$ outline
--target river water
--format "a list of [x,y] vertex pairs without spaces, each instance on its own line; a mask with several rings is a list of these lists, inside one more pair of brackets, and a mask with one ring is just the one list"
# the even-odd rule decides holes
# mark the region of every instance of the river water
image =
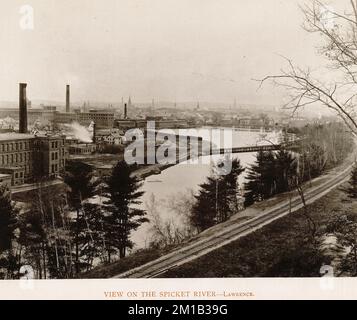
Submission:
[[[215,155],[205,157],[204,162],[202,156],[197,164],[182,163],[164,170],[161,174],[148,177],[143,183],[142,190],[145,192],[141,199],[142,203],[140,207],[148,211],[148,217],[151,221],[140,226],[137,230],[133,232],[131,238],[135,245],[134,250],[149,247],[155,233],[153,227],[155,225],[159,225],[164,229],[168,229],[168,225],[172,229],[177,229],[184,228],[185,221],[184,216],[180,213],[184,208],[185,199],[191,192],[196,193],[199,189],[199,185],[205,182],[206,178],[211,175],[213,163],[222,156]],[[228,135],[232,135],[232,147],[252,146],[262,144],[277,143],[280,137],[280,133],[274,132],[264,133],[260,132],[238,131],[229,129]],[[255,153],[243,153],[232,155],[239,159],[243,167],[247,167],[255,161]],[[245,173],[240,176],[239,182],[240,186],[244,181]],[[197,135],[201,136],[206,133],[203,128],[202,131],[198,131]],[[193,135],[190,129],[190,135]]]

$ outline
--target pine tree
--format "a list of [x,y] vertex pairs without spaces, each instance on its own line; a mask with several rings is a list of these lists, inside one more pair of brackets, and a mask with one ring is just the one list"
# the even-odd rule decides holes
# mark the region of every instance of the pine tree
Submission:
[[197,228],[198,232],[201,232],[213,226],[217,223],[217,213],[216,190],[216,181],[213,177],[209,177],[207,182],[200,185],[200,189],[199,194],[195,196],[196,202],[193,208],[191,218],[191,224]]
[[16,270],[18,270],[18,260],[13,253],[13,242],[15,239],[15,231],[17,227],[18,223],[18,217],[19,213],[17,209],[13,206],[10,195],[10,191],[4,186],[0,186],[0,267],[3,271],[1,272],[3,277],[7,279],[10,278],[14,278]]
[[291,152],[284,150],[279,150],[275,155],[275,161],[276,183],[276,193],[281,193],[289,191],[291,188],[294,177],[296,177],[297,167],[296,159]]
[[349,186],[346,191],[347,194],[349,198],[353,199],[357,199],[357,162],[356,162],[352,170],[351,175],[349,182]]
[[5,251],[12,249],[12,243],[15,237],[14,232],[17,226],[18,211],[13,205],[11,201],[10,192],[5,186],[0,186],[0,254]]
[[238,212],[238,204],[239,188],[238,180],[239,176],[243,173],[245,169],[241,165],[239,159],[233,159],[231,165],[231,171],[226,175],[222,176],[219,180],[218,188],[219,204],[219,214],[217,219],[219,223],[226,221],[234,214]]
[[275,194],[276,188],[276,175],[275,158],[273,152],[267,152],[261,151],[257,153],[256,162],[248,168],[248,173],[246,179],[247,181],[244,186],[245,192],[245,205],[247,206],[251,205],[255,202],[258,202],[268,198]]
[[95,195],[96,189],[98,182],[94,178],[92,167],[84,163],[76,161],[67,162],[65,180],[66,184],[69,186],[68,199],[70,207],[76,211],[76,219],[72,221],[70,225],[74,239],[74,250],[76,270],[77,275],[81,270],[87,268],[87,257],[83,250],[90,244],[87,242],[92,240],[86,233],[88,232],[88,226],[84,212],[83,205],[86,200]]
[[276,194],[288,191],[290,190],[297,172],[297,163],[295,158],[291,152],[284,150],[280,150],[276,153],[270,152],[264,152],[262,151],[257,154],[257,160],[249,169],[247,177],[247,181],[245,184],[245,202],[246,206],[252,205],[254,202],[258,202],[271,197]]
[[228,174],[220,176],[214,176],[208,177],[207,182],[201,184],[199,194],[195,196],[196,200],[196,203],[193,207],[191,218],[191,222],[197,229],[200,232],[226,220],[238,211],[238,205],[237,201],[238,191],[238,177],[244,170],[241,165],[239,160],[235,159],[232,162],[231,170]]
[[133,244],[130,239],[131,232],[135,230],[143,223],[148,222],[145,211],[137,208],[141,204],[140,199],[145,192],[139,191],[141,186],[136,177],[131,175],[132,171],[128,164],[124,161],[121,161],[113,168],[111,176],[107,178],[104,196],[109,200],[104,202],[103,208],[105,211],[104,224],[105,240],[108,256],[109,263],[113,254],[119,254],[120,258],[124,258],[128,248],[132,248]]
[[82,263],[81,267],[86,269],[87,271],[92,268],[93,264],[95,258],[101,258],[105,250],[104,244],[105,236],[103,229],[104,216],[100,206],[96,204],[90,203],[85,203],[83,206],[83,213],[81,221],[82,225],[82,231],[79,236],[79,243],[83,245],[81,245],[80,257],[82,258]]
[[71,207],[79,211],[82,207],[82,202],[87,199],[91,197],[95,194],[96,183],[94,179],[94,176],[92,167],[84,163],[76,161],[69,161],[66,167],[65,182],[69,187],[68,197],[69,203]]
[[47,255],[46,249],[47,239],[47,235],[41,215],[33,207],[32,210],[21,217],[20,222],[20,231],[19,244],[26,248],[24,258],[32,264],[36,269],[38,279],[42,279],[47,277],[46,255]]

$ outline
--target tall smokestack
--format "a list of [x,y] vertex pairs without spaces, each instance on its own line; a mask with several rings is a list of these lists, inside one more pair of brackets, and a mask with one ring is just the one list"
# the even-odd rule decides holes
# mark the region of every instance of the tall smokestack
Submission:
[[27,96],[26,92],[27,84],[25,83],[20,83],[19,86],[19,133],[26,133],[28,132],[27,123]]
[[124,119],[127,119],[127,105],[125,102],[124,109]]
[[96,128],[96,124],[94,121],[93,126],[93,143],[96,143],[96,138],[97,134],[96,130],[97,132]]
[[70,111],[70,85],[67,85],[66,88],[66,112],[69,113]]

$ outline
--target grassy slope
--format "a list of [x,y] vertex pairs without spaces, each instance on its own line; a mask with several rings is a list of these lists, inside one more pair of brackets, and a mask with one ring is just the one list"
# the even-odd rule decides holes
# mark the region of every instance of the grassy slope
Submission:
[[[309,243],[307,239],[308,230],[306,220],[299,210],[270,224],[257,231],[222,248],[216,250],[194,261],[167,272],[163,277],[169,278],[234,277],[265,277],[272,276],[276,277],[297,276],[318,276],[320,267],[325,261],[323,257],[316,257],[310,252]],[[323,233],[326,225],[333,216],[349,213],[357,214],[357,202],[348,201],[344,192],[340,188],[334,190],[308,207],[310,213],[319,227],[319,232]],[[138,252],[133,255],[109,265],[104,265],[82,275],[81,278],[108,278],[142,265],[159,257],[171,250],[146,249]]]
[[[303,255],[301,248],[305,246],[307,231],[307,224],[305,219],[301,214],[300,211],[278,220],[251,234],[231,244],[217,250],[203,257],[169,272],[162,277],[253,277],[276,276],[316,276],[323,261],[318,257],[312,258],[307,249]],[[165,249],[149,249],[141,250],[123,259],[108,265],[103,265],[81,275],[81,278],[109,278],[145,264],[158,258],[170,252],[176,247],[170,247]],[[341,190],[336,189],[310,206],[309,208],[321,231],[332,216],[339,214],[357,212],[357,206],[352,207],[352,203],[341,201],[347,197]],[[287,199],[287,194],[279,194],[272,198],[252,206],[253,210],[260,211],[265,210]],[[312,187],[324,182],[328,177],[322,176],[312,181]],[[177,246],[176,249],[201,237],[199,235]],[[331,170],[332,174],[339,172],[342,166]],[[292,270],[292,266],[298,266],[300,270]],[[236,219],[242,220],[247,219],[238,215]],[[285,268],[286,272],[280,273]],[[298,194],[293,191],[294,196]]]
[[[318,276],[321,264],[327,262],[323,256],[314,256],[309,245],[307,238],[308,230],[306,220],[299,210],[292,214],[278,220],[249,235],[194,261],[167,272],[163,277],[169,278],[222,277],[264,277],[273,276],[277,277],[302,276]],[[346,196],[340,188],[332,191],[327,195],[308,207],[310,214],[318,225],[319,231],[323,233],[326,225],[333,216],[349,213],[357,214],[357,202],[346,201]]]
[[148,262],[156,259],[160,257],[159,251],[153,249],[143,250],[138,252],[134,255],[108,265],[103,265],[96,268],[88,272],[81,275],[81,278],[86,279],[101,279],[113,277],[113,276],[124,272],[142,265]]

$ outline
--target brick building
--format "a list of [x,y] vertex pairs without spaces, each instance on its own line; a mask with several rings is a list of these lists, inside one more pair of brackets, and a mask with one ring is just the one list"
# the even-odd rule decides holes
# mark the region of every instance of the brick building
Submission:
[[64,170],[66,162],[67,154],[65,141],[65,137],[61,136],[36,136],[28,134],[12,133],[0,134],[0,174],[10,175],[12,180],[12,185],[20,185],[28,182],[32,182],[40,178],[48,178],[55,177]]

